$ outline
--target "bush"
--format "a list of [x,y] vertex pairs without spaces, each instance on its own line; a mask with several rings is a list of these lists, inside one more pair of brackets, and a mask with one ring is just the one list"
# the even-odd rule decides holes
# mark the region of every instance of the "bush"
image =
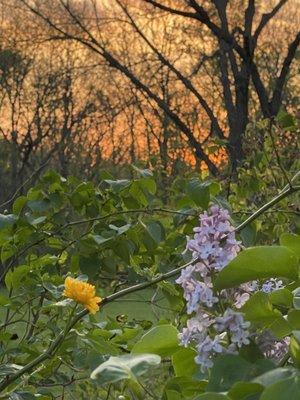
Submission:
[[[3,398],[18,399],[52,399],[56,398],[127,399],[161,398],[165,400],[182,399],[253,399],[269,400],[296,399],[299,392],[300,341],[299,262],[300,238],[295,217],[298,212],[291,207],[299,189],[296,180],[281,191],[275,191],[271,202],[250,214],[244,208],[246,198],[259,193],[247,179],[227,200],[225,190],[220,183],[201,179],[197,176],[176,179],[169,191],[169,205],[164,207],[151,171],[134,168],[134,179],[116,180],[104,171],[99,186],[70,177],[66,179],[54,172],[48,171],[27,194],[16,199],[10,212],[0,215],[1,278],[4,284],[0,296],[0,358],[0,393]],[[280,211],[270,208],[280,202]]]

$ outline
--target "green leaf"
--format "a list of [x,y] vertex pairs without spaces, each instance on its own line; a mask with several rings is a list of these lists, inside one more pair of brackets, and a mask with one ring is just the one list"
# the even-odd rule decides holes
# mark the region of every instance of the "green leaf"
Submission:
[[238,254],[238,256],[229,263],[224,269],[220,271],[215,281],[215,288],[218,290],[234,287],[246,282],[253,280],[275,277],[285,277],[294,280],[298,279],[298,266],[297,259],[294,253],[286,247],[280,246],[260,246],[247,249]]
[[165,390],[163,400],[182,400],[182,396],[178,391],[174,390]]
[[280,244],[287,247],[294,252],[299,258],[300,256],[300,235],[293,234],[289,233],[285,233],[281,235],[280,240]]
[[126,179],[122,180],[104,180],[111,188],[114,192],[118,192],[127,187],[131,184],[131,181]]
[[262,394],[259,400],[299,400],[300,386],[300,377],[293,377],[288,379],[282,380],[266,388]]
[[202,182],[198,179],[194,179],[187,183],[187,192],[189,196],[194,202],[196,205],[201,207],[205,209],[208,207],[210,196],[209,184],[206,182]]
[[28,220],[31,225],[36,226],[44,222],[47,218],[47,216],[41,216],[37,218],[32,218],[28,217]]
[[96,243],[96,244],[100,245],[113,239],[113,237],[109,237],[107,238],[101,236],[101,235],[93,234],[95,235],[90,235],[90,236]]
[[159,365],[161,359],[158,355],[150,354],[141,354],[139,355],[127,355],[116,357],[111,357],[105,362],[101,364],[92,372],[91,377],[92,379],[97,381],[97,383],[101,385],[117,382],[121,380],[127,379],[131,379],[137,382],[138,377],[146,373],[150,368],[150,367]]
[[17,218],[18,217],[13,214],[9,214],[5,215],[6,214],[0,214],[0,230],[11,226],[16,222]]
[[258,360],[254,363],[250,363],[243,358],[237,355],[221,355],[214,361],[214,365],[211,371],[210,379],[206,391],[212,391],[221,392],[229,390],[235,382],[248,381],[257,376],[261,374],[272,367],[271,365],[263,363],[262,360]]
[[145,179],[141,179],[137,182],[139,182],[140,186],[147,190],[149,190],[147,191],[153,195],[156,193],[157,188],[155,180],[152,178],[143,178]]
[[245,227],[245,228],[241,230],[240,235],[242,239],[243,245],[247,247],[253,246],[255,243],[256,238],[257,234],[256,229],[254,224],[250,224]]
[[138,173],[138,175],[144,178],[152,177],[153,175],[152,171],[148,169],[141,169],[135,166],[136,165],[131,165],[132,169]]
[[23,366],[15,364],[2,364],[0,367],[0,376],[4,376],[7,375],[12,374],[23,368]]
[[131,186],[129,190],[129,192],[135,200],[137,200],[139,204],[140,204],[143,206],[147,206],[148,204],[148,200],[144,191],[143,188],[139,182],[140,181],[134,181]]
[[72,305],[73,304],[73,300],[71,299],[65,299],[63,300],[62,300],[58,302],[51,304],[51,306],[62,307],[67,307]]
[[197,354],[197,353],[194,349],[188,348],[183,348],[173,354],[172,359],[172,363],[174,370],[175,374],[177,377],[188,376],[188,377],[192,376],[197,372],[198,368],[194,360]]
[[262,328],[271,330],[276,337],[281,338],[291,333],[292,328],[279,311],[274,309],[270,301],[268,294],[261,292],[256,292],[247,302],[242,308],[241,311],[245,313],[245,319],[253,324],[255,324]]
[[245,399],[245,400],[249,398],[248,396],[249,396],[262,392],[264,388],[261,384],[256,383],[252,382],[236,382],[233,386],[229,391],[228,394],[231,400],[241,400]]
[[27,202],[27,197],[25,196],[19,196],[21,197],[17,198],[13,204],[13,213],[17,215],[19,215]]
[[276,290],[270,293],[269,296],[271,303],[277,306],[282,306],[287,308],[291,308],[293,303],[293,294],[288,289],[284,288],[282,289]]
[[287,319],[293,330],[300,330],[300,310],[291,309],[288,313]]
[[290,353],[294,362],[295,366],[297,366],[297,368],[300,368],[300,331],[294,331],[293,334],[294,335],[290,337]]
[[276,118],[277,122],[278,121],[282,127],[282,128],[289,129],[287,128],[292,128],[296,125],[295,122],[295,118],[290,114],[283,110],[280,110],[277,115]]
[[10,304],[11,301],[9,297],[3,296],[5,295],[0,294],[0,306],[5,306],[9,304]]
[[284,380],[291,377],[295,375],[295,370],[291,368],[276,368],[261,375],[252,380],[254,381],[253,382],[257,383],[265,387],[268,387],[279,381]]
[[205,388],[207,384],[207,381],[198,381],[186,376],[187,377],[179,377],[171,378],[166,384],[164,390],[164,394],[163,399],[166,398],[170,399],[177,398],[176,395],[180,394],[179,399],[186,398],[190,398],[199,394],[200,393],[204,392]]
[[9,270],[5,277],[5,283],[8,289],[9,288],[19,289],[24,283],[25,280],[28,279],[28,276],[31,270],[30,266],[24,265],[23,265],[18,267],[13,270]]
[[150,353],[157,354],[163,357],[172,355],[179,349],[178,340],[178,331],[174,326],[170,325],[159,325],[149,330],[134,346],[131,353]]
[[129,223],[119,227],[112,224],[109,225],[109,228],[117,232],[117,235],[121,235],[126,232],[130,229],[132,225]]
[[100,269],[99,260],[96,255],[91,255],[90,257],[86,257],[80,256],[79,259],[79,265],[80,271],[84,274],[88,275],[89,278],[94,278],[99,271]]
[[44,212],[48,210],[50,206],[50,202],[48,199],[44,199],[42,200],[34,200],[28,201],[28,206],[32,211],[37,212]]
[[165,237],[165,233],[164,228],[160,222],[156,221],[152,220],[154,221],[147,222],[146,224],[143,224],[144,229],[145,229],[152,239],[158,244],[163,241]]

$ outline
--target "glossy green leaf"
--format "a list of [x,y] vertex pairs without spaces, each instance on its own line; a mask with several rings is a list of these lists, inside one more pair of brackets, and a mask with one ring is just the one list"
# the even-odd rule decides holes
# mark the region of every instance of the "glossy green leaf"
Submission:
[[245,319],[255,325],[257,325],[261,328],[268,329],[272,331],[275,336],[281,338],[291,333],[292,329],[290,325],[278,310],[274,309],[270,301],[268,294],[261,292],[256,292],[247,302],[241,309],[245,314]]
[[192,398],[200,393],[204,392],[208,381],[203,381],[195,380],[190,377],[186,376],[187,377],[178,377],[172,378],[165,384],[163,399],[169,396],[165,396],[172,391],[174,395],[179,394],[184,398]]
[[256,395],[254,394],[260,393],[263,391],[264,387],[260,384],[252,382],[236,382],[228,392],[228,396],[233,400],[238,400],[249,399],[249,396]]
[[194,360],[197,354],[196,350],[189,348],[183,348],[173,354],[172,359],[172,363],[174,370],[175,374],[177,377],[186,376],[193,376],[196,372],[198,369],[198,367]]
[[234,287],[246,282],[253,280],[275,277],[285,277],[294,280],[298,279],[298,263],[295,255],[291,250],[286,247],[280,246],[260,246],[246,249],[237,255],[224,269],[219,272],[214,284],[215,288],[219,290]]
[[179,350],[178,337],[178,331],[174,326],[170,325],[159,325],[152,328],[136,343],[132,349],[132,353],[150,353],[157,354],[163,357],[172,355]]
[[197,179],[193,179],[188,183],[187,188],[187,192],[189,196],[194,202],[196,205],[201,207],[205,209],[207,208],[209,203],[210,197],[209,183],[205,182],[201,182],[201,181]]
[[212,369],[210,374],[210,378],[206,390],[209,391],[223,392],[227,391],[237,382],[246,381],[250,380],[268,370],[273,367],[272,364],[262,362],[265,360],[258,360],[254,363],[250,363],[239,355],[223,355],[216,358],[214,365]]
[[285,233],[281,235],[280,240],[280,244],[287,247],[291,250],[296,253],[299,258],[300,256],[300,235],[298,235],[290,233]]
[[117,382],[125,379],[129,379],[137,381],[139,377],[147,372],[151,367],[159,365],[161,360],[158,355],[150,354],[140,354],[138,355],[125,355],[117,357],[111,357],[106,361],[97,367],[91,374],[91,378],[97,382],[100,385]]
[[287,319],[293,330],[300,330],[300,310],[291,309],[288,313]]
[[276,290],[272,292],[269,294],[269,298],[272,304],[278,306],[286,307],[287,308],[292,307],[293,301],[293,295],[291,291],[285,288],[277,290]]
[[279,381],[295,376],[296,370],[292,368],[284,367],[286,368],[277,368],[267,372],[257,377],[252,381],[256,383],[257,383],[265,387],[268,387]]
[[0,229],[4,229],[11,226],[16,222],[17,218],[17,216],[13,214],[0,214]]
[[299,400],[300,388],[300,377],[295,377],[287,379],[277,382],[265,389],[260,398],[260,400]]

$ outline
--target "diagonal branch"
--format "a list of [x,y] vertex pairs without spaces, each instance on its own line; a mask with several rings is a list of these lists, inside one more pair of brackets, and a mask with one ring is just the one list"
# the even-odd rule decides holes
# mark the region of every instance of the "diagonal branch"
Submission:
[[197,14],[193,12],[188,12],[172,8],[159,3],[157,1],[151,0],[142,0],[147,3],[148,3],[157,8],[170,13],[173,14],[181,16],[188,17],[194,19],[198,19]]
[[278,113],[281,103],[283,90],[290,67],[293,60],[296,54],[297,49],[300,43],[300,32],[298,32],[293,42],[289,45],[288,52],[284,60],[280,74],[276,81],[274,90],[271,102],[271,111],[274,116]]
[[254,47],[257,43],[258,38],[262,31],[269,22],[272,19],[288,0],[280,0],[276,6],[275,6],[271,12],[264,14],[263,15],[260,22],[257,27],[254,33],[253,37]]

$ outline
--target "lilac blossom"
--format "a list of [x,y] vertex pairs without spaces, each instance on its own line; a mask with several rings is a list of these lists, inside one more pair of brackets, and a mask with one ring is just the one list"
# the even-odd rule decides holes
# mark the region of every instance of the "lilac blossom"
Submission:
[[250,325],[249,321],[244,321],[243,313],[236,312],[229,308],[228,308],[222,317],[217,317],[215,321],[215,325],[214,326],[218,332],[223,332],[229,330],[231,338],[231,342],[235,344],[239,347],[242,347],[242,345],[247,345],[250,343],[249,338],[249,333],[248,329]]
[[272,278],[271,279],[265,282],[262,286],[261,290],[266,293],[270,293],[276,290],[282,289],[284,286],[282,280],[279,280]]
[[[195,263],[181,271],[181,276],[175,281],[182,286],[187,304],[187,314],[197,313],[187,321],[187,325],[179,336],[181,343],[185,347],[191,344],[196,346],[198,354],[195,359],[195,362],[200,365],[203,372],[213,365],[213,357],[218,353],[235,351],[238,346],[249,343],[248,338],[249,334],[247,330],[249,324],[244,321],[241,313],[235,313],[231,310],[226,314],[217,322],[215,318],[210,316],[205,312],[205,308],[212,308],[219,300],[214,294],[212,288],[212,275],[216,273],[226,266],[237,254],[240,250],[239,242],[236,240],[234,229],[230,224],[228,211],[214,205],[207,211],[201,214],[199,219],[200,223],[198,227],[194,228],[194,234],[193,238],[188,238],[187,242],[186,251],[191,251]],[[214,327],[214,331],[224,323],[226,318],[226,325],[223,330],[230,330],[232,343],[228,345],[227,349],[221,345],[222,335],[211,336],[210,329]]]
[[280,361],[287,353],[289,351],[290,339],[288,336],[280,340],[275,338],[270,331],[265,331],[260,335],[258,336],[256,342],[260,349],[266,357],[276,362]]
[[249,299],[250,298],[250,294],[246,292],[242,293],[237,292],[237,293],[234,294],[234,298],[235,302],[234,301],[234,306],[238,309],[242,308]]
[[240,250],[240,246],[238,241],[236,241],[234,230],[230,223],[228,211],[223,209],[216,205],[212,205],[208,211],[201,214],[199,219],[200,225],[194,229],[194,236],[192,239],[188,239],[186,249],[191,251],[194,259],[200,259],[208,265],[208,270],[220,270],[234,258]]
[[181,272],[181,276],[177,279],[177,283],[181,284],[184,290],[184,297],[187,302],[187,313],[190,314],[198,310],[201,304],[211,308],[218,300],[213,294],[211,287],[212,285],[207,280],[207,283],[197,280],[195,274],[197,271],[197,266],[190,266]]
[[[197,350],[196,363],[200,365],[201,371],[205,371],[213,366],[213,360],[216,355],[222,353],[236,353],[239,348],[250,343],[250,322],[245,321],[242,313],[228,307],[222,316],[215,316],[213,306],[221,300],[232,305],[238,310],[247,302],[252,294],[259,290],[268,293],[283,288],[283,281],[276,279],[270,279],[264,282],[254,281],[242,284],[239,288],[222,290],[218,299],[213,292],[212,278],[221,270],[235,257],[241,249],[240,242],[236,241],[234,229],[230,222],[228,211],[221,208],[217,205],[213,205],[199,217],[199,226],[194,228],[194,234],[192,238],[188,238],[185,252],[191,251],[194,263],[181,271],[181,275],[176,282],[182,286],[187,304],[187,314],[194,314],[187,322],[186,326],[179,335],[181,345],[186,347],[192,344]],[[265,355],[273,360],[280,360],[287,353],[289,344],[289,337],[277,341],[268,331],[256,338],[257,344]]]
[[190,344],[196,344],[202,341],[206,335],[207,329],[210,326],[214,323],[214,319],[213,319],[207,314],[202,312],[198,312],[195,316],[191,318],[187,321],[187,325],[179,335],[180,342],[185,348]]
[[211,336],[206,336],[204,340],[203,340],[198,344],[197,349],[198,354],[195,358],[195,362],[200,365],[201,365],[201,371],[204,372],[213,366],[213,362],[212,359],[214,355],[218,353],[222,353],[224,350],[223,346],[220,344],[220,340],[221,340],[220,336],[215,336],[213,339],[209,337]]

